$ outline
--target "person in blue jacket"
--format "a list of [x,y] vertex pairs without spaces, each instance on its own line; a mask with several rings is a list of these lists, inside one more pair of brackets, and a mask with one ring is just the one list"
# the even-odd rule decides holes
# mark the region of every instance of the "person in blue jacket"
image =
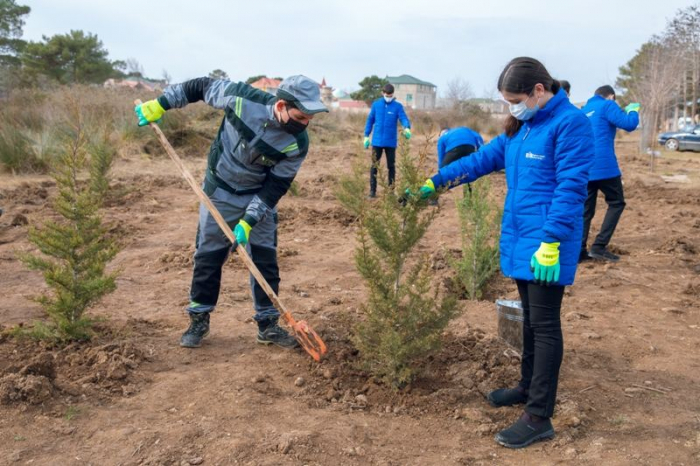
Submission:
[[437,143],[438,169],[453,162],[458,159],[474,152],[480,148],[484,143],[483,139],[479,133],[467,127],[446,128],[442,131]]
[[[614,143],[617,127],[629,132],[636,129],[639,123],[638,113],[640,108],[639,103],[631,103],[623,111],[616,102],[615,91],[609,84],[598,88],[582,109],[591,122],[595,140],[595,157],[590,171],[587,189],[587,197],[584,210],[583,234],[579,260],[583,261],[590,258],[615,262],[619,260],[618,256],[606,249],[613,235],[626,204],[624,197],[620,168],[614,150]],[[588,252],[587,243],[591,222],[595,214],[598,191],[602,192],[608,207],[600,231]]]
[[383,97],[374,102],[368,116],[364,133],[364,148],[368,148],[370,144],[370,134],[372,134],[373,161],[370,173],[370,192],[369,197],[374,198],[376,194],[377,182],[376,178],[382,151],[386,155],[388,174],[388,182],[389,186],[393,185],[395,177],[395,158],[397,142],[397,120],[403,127],[403,135],[408,140],[411,136],[410,122],[401,103],[394,99],[394,85],[386,84],[382,91]]
[[565,93],[539,60],[521,56],[508,63],[499,78],[497,87],[509,104],[510,114],[505,123],[505,132],[468,157],[464,157],[442,168],[420,188],[419,197],[424,200],[435,196],[436,190],[449,189],[493,172],[505,169],[507,187],[500,243],[501,269],[505,276],[515,279],[522,303],[524,340],[520,381],[517,387],[498,389],[488,394],[488,401],[496,407],[525,403],[524,412],[516,422],[496,435],[495,440],[503,446],[514,448],[524,447],[538,440],[554,437],[551,420],[555,405],[559,371],[563,354],[563,344],[560,316],[564,287],[574,282],[582,233],[580,217],[583,213],[588,173],[593,157],[593,135],[590,123],[583,113],[570,103]]

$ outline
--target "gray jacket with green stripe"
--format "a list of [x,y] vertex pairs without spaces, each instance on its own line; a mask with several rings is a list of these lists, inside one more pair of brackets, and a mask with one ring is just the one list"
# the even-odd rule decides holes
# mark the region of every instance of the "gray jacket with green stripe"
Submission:
[[266,92],[254,88],[247,84],[207,78],[198,78],[179,84],[168,86],[158,100],[164,109],[177,108],[202,100],[213,107],[224,110],[225,114],[217,135],[209,150],[206,184],[219,187],[233,193],[255,195],[247,208],[245,218],[252,226],[275,206],[289,188],[308,151],[308,135],[305,131],[297,135],[292,135],[284,131],[274,115],[273,106],[278,98]]

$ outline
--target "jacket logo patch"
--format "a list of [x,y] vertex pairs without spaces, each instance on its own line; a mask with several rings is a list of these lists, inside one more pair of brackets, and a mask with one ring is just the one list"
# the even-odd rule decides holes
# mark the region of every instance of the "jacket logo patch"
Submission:
[[544,160],[545,158],[545,156],[543,155],[535,154],[531,152],[527,152],[525,155],[525,157],[529,159],[540,160]]
[[594,115],[595,111],[591,111],[587,113],[586,112],[586,116],[590,118],[591,117]]
[[391,111],[388,111],[387,114],[391,114],[390,115],[395,113]]

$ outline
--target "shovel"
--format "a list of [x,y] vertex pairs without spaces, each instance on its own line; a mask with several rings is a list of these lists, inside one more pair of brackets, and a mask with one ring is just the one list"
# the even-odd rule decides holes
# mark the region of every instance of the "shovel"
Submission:
[[[231,230],[224,219],[185,166],[157,124],[153,123],[148,123],[156,134],[160,142],[170,157],[178,167],[183,176],[200,200],[204,204],[228,239],[233,244],[241,259],[263,289],[274,305],[280,312],[290,329],[292,334],[302,347],[314,360],[319,361],[327,352],[327,347],[318,334],[310,327],[306,321],[296,321],[291,314],[284,306],[277,295],[264,278],[248,254],[245,248],[237,243]],[[134,103],[140,105],[141,101],[137,99]]]

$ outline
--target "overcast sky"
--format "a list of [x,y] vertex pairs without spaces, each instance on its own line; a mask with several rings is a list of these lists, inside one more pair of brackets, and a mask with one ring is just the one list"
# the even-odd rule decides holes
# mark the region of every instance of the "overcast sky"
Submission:
[[618,68],[630,59],[641,44],[660,31],[677,10],[696,2],[688,0],[547,0],[537,1],[515,0],[353,0],[343,1],[321,0],[169,0],[15,0],[32,8],[24,29],[24,39],[34,40],[75,29],[97,34],[113,59],[135,58],[144,67],[146,76],[160,78],[166,69],[175,82],[206,75],[217,67],[224,70],[235,80],[243,80],[252,75],[284,76],[301,73],[319,81],[324,77],[334,88],[353,89],[364,76],[409,74],[437,85],[440,94],[448,81],[458,76],[468,81],[477,97],[492,92],[501,69],[513,57],[527,55],[540,59],[554,76],[571,81],[574,101],[586,100],[599,85],[614,84]]

